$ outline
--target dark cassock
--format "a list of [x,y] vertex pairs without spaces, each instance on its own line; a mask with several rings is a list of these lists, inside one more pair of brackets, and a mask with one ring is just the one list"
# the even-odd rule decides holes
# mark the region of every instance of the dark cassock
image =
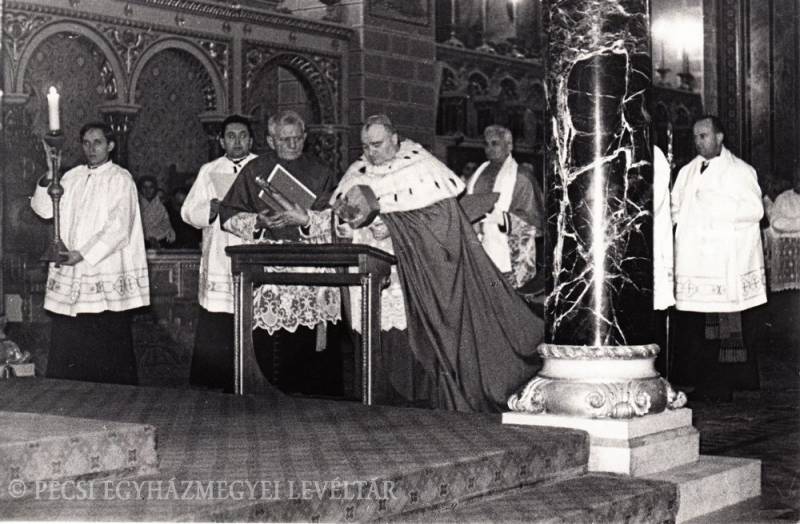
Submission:
[[[339,288],[320,286],[286,286],[264,285],[254,291],[253,317],[254,323],[253,343],[262,373],[281,389],[312,393],[317,386],[307,372],[311,360],[323,367],[318,361],[333,357],[331,347],[322,355],[316,355],[326,349],[324,325],[330,322],[334,323],[341,319],[341,294]],[[268,204],[258,196],[262,189],[256,177],[266,179],[278,163],[317,196],[311,209],[318,210],[325,208],[335,184],[335,178],[331,169],[310,154],[304,154],[295,160],[283,160],[273,153],[268,153],[248,162],[220,204],[220,217],[222,228],[240,237],[247,243],[281,243],[285,242],[326,243],[331,241],[330,213],[309,213],[311,221],[306,229],[293,226],[272,229],[259,227],[256,221],[257,213],[270,209]],[[294,268],[299,271],[331,271],[327,268]]]

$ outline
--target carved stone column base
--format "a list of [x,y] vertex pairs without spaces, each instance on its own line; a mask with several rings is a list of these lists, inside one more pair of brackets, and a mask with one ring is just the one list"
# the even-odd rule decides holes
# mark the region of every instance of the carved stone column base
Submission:
[[509,408],[514,411],[538,414],[545,413],[592,418],[628,418],[661,412],[667,409],[676,409],[685,405],[687,397],[681,392],[676,393],[665,379],[660,377],[653,366],[659,350],[658,345],[624,346],[573,346],[542,344],[537,350],[544,360],[543,369],[519,393],[512,395],[508,402]]

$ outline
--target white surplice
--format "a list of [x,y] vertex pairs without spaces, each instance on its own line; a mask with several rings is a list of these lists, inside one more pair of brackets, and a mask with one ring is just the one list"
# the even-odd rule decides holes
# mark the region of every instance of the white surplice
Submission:
[[257,155],[251,154],[236,163],[224,156],[202,166],[181,208],[181,216],[184,221],[196,228],[201,229],[203,234],[198,289],[199,305],[210,312],[234,313],[233,280],[231,272],[231,261],[225,251],[225,247],[243,244],[243,240],[236,236],[221,229],[219,217],[215,217],[213,223],[209,223],[211,200],[216,198],[221,201],[232,185],[242,168]]
[[653,190],[653,263],[654,279],[653,284],[654,310],[663,310],[675,304],[674,291],[674,258],[672,225],[670,203],[670,165],[660,148],[654,147],[653,168],[654,175]]
[[720,155],[710,160],[708,167],[701,173],[704,157],[698,156],[681,169],[672,192],[672,218],[676,225],[675,250],[676,306],[678,310],[704,312],[731,312],[744,310],[766,302],[766,284],[759,222],[763,214],[763,206],[755,169],[723,147]]
[[[62,315],[75,316],[80,313],[98,313],[104,311],[122,311],[149,305],[149,281],[145,247],[136,184],[128,171],[110,161],[93,169],[85,165],[71,169],[60,180],[65,192],[60,203],[61,237],[68,249],[79,251],[84,259],[75,265],[56,267],[50,264],[44,305],[45,309]],[[45,187],[37,186],[30,203],[33,209],[42,218],[48,219],[53,217],[52,201]]]

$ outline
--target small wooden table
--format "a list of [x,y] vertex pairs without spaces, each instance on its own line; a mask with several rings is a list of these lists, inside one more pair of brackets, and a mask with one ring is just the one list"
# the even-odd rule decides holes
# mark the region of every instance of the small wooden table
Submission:
[[[227,247],[226,252],[231,258],[235,289],[235,337],[234,392],[239,395],[263,392],[267,387],[267,380],[260,371],[255,356],[252,339],[253,321],[253,287],[265,284],[282,285],[361,286],[361,311],[362,331],[361,344],[362,400],[365,405],[372,405],[372,351],[380,346],[380,293],[383,285],[389,277],[392,264],[396,263],[395,257],[379,249],[359,244],[255,244]],[[276,267],[308,267],[357,268],[357,272],[283,272],[269,269]]]

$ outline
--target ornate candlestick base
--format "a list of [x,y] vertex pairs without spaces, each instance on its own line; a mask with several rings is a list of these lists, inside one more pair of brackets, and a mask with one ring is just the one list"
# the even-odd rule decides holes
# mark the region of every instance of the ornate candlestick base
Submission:
[[61,154],[65,140],[64,133],[60,130],[47,132],[43,138],[48,162],[52,175],[52,179],[47,191],[53,202],[53,237],[50,244],[40,259],[41,261],[54,262],[57,267],[60,263],[67,259],[68,250],[61,239],[60,234],[60,211],[59,206],[64,190],[60,183]]
[[626,346],[576,346],[541,344],[537,350],[544,360],[544,367],[521,391],[510,398],[508,404],[510,410],[531,413],[547,413],[592,418],[629,418],[662,412],[666,409],[677,409],[686,404],[686,396],[681,392],[676,393],[665,379],[659,376],[654,367],[654,362],[659,350],[658,345]]

